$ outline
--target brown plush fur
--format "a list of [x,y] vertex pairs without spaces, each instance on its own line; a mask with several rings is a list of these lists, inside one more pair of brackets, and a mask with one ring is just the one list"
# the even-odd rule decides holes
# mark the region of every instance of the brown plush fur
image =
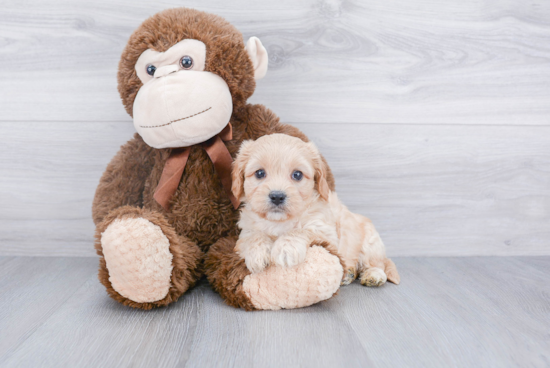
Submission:
[[[173,285],[168,296],[159,302],[151,303],[135,303],[119,295],[110,285],[104,259],[100,260],[100,279],[113,298],[129,306],[146,309],[167,304],[175,300],[187,290],[200,275],[200,259],[197,249],[207,252],[211,245],[218,242],[219,246],[205,256],[210,281],[216,290],[232,305],[250,308],[250,302],[235,289],[234,296],[225,291],[225,281],[217,279],[231,273],[240,283],[246,274],[240,273],[240,260],[233,258],[233,248],[238,231],[236,223],[240,214],[233,207],[221,184],[211,161],[204,150],[197,146],[192,147],[187,164],[177,191],[172,198],[170,211],[165,211],[152,197],[171,149],[155,149],[148,146],[137,133],[132,140],[125,144],[109,164],[99,183],[93,203],[93,218],[96,225],[96,247],[99,255],[103,256],[99,239],[109,223],[117,218],[139,214],[159,226],[170,240],[170,249],[176,259],[172,276]],[[305,135],[293,127],[279,123],[278,117],[262,105],[246,105],[246,99],[252,95],[255,87],[252,64],[245,50],[242,35],[229,23],[217,16],[190,9],[180,8],[166,10],[146,20],[132,35],[121,57],[118,76],[118,89],[127,112],[132,116],[132,106],[136,95],[142,84],[136,75],[134,65],[140,54],[148,48],[163,52],[182,39],[191,38],[205,42],[207,51],[205,70],[215,73],[224,79],[230,88],[234,104],[231,120],[233,128],[233,140],[227,143],[228,150],[234,158],[243,140],[254,139],[267,134],[283,133],[298,137],[307,141]],[[330,188],[334,190],[334,180],[329,168],[327,178]],[[221,253],[233,261],[220,262]]]
[[231,238],[224,238],[212,245],[209,251],[204,265],[208,279],[213,287],[221,296],[228,305],[250,311],[256,309],[251,302],[243,290],[242,286],[244,278],[251,273],[247,268],[244,261],[237,253],[233,251],[237,238],[233,237]]
[[252,63],[247,55],[242,35],[237,29],[221,17],[192,9],[184,8],[175,8],[160,12],[146,20],[131,36],[120,60],[118,72],[118,89],[127,112],[132,116],[132,110],[134,99],[142,84],[134,70],[135,64],[140,55],[148,48],[162,53],[175,44],[185,39],[193,39],[201,41],[206,44],[206,61],[205,70],[218,75],[223,78],[228,85],[233,99],[234,108],[241,108],[252,94],[255,88],[254,72]]

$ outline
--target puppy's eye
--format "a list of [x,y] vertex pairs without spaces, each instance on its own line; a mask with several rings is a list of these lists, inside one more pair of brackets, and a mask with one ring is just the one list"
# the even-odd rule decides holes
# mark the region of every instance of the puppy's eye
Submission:
[[183,56],[180,60],[180,64],[183,69],[191,69],[193,65],[193,59],[189,56],[185,55],[187,56]]
[[146,70],[147,74],[151,76],[154,76],[155,70],[156,72],[156,67],[153,65],[147,65]]
[[262,169],[260,169],[255,172],[255,176],[257,179],[261,179],[265,177],[266,175],[265,171]]
[[298,181],[302,180],[303,176],[303,173],[301,171],[295,170],[292,174],[291,176],[293,180]]

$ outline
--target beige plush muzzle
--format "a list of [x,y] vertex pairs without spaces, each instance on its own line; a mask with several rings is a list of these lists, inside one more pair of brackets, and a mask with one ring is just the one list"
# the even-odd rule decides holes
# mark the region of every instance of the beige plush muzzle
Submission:
[[227,84],[222,78],[213,73],[202,71],[180,70],[174,65],[166,65],[157,69],[153,79],[144,84],[140,89],[134,102],[133,109],[134,126],[146,143],[155,148],[167,148],[186,147],[203,142],[219,133],[229,122],[232,112],[232,98]]

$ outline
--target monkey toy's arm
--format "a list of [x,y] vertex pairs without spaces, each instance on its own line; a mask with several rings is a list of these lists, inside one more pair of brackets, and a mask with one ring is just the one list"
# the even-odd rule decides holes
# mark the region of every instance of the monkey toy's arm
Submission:
[[108,213],[117,208],[126,205],[138,207],[142,207],[142,196],[146,179],[149,175],[154,164],[153,157],[154,159],[153,149],[145,143],[139,135],[135,134],[134,138],[124,144],[114,158],[110,162],[101,178],[94,197],[92,209],[93,220],[96,225],[102,221]]

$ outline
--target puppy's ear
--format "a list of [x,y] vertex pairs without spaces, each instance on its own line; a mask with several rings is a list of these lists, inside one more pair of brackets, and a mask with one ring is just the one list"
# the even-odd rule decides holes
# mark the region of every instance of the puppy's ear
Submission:
[[313,142],[306,143],[307,144],[312,154],[313,162],[315,173],[314,179],[315,183],[315,188],[323,199],[326,201],[328,201],[330,190],[326,179],[327,175],[327,165],[321,156],[319,151]]
[[250,157],[251,152],[254,141],[250,140],[242,142],[240,149],[236,158],[232,165],[232,192],[235,197],[239,199],[243,196],[244,192],[244,173],[246,165]]

